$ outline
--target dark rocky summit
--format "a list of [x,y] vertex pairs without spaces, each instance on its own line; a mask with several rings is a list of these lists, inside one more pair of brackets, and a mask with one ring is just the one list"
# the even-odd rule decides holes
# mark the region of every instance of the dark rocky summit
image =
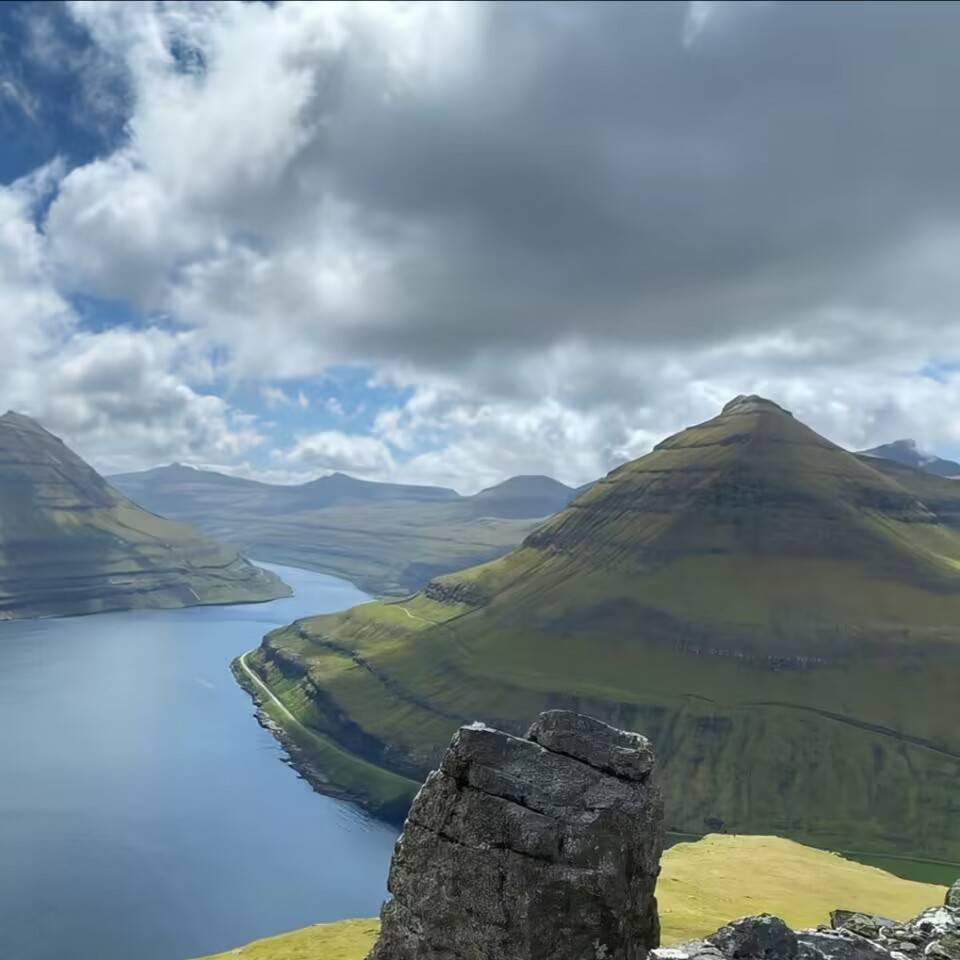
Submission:
[[522,739],[477,723],[458,730],[436,771],[430,774],[414,802],[391,864],[388,886],[392,896],[382,910],[382,933],[368,960],[641,960],[659,943],[659,921],[654,894],[663,842],[662,803],[659,789],[651,780],[655,756],[646,738],[564,710],[542,713]]

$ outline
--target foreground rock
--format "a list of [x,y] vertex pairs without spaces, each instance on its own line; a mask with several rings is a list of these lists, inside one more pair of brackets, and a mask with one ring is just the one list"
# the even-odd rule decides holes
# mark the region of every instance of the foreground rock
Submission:
[[793,932],[779,918],[764,915],[733,921],[708,938],[652,951],[650,960],[907,960],[925,958],[929,960],[960,960],[960,907],[956,906],[960,885],[959,881],[947,895],[945,906],[927,909],[911,920],[901,923],[877,916],[845,910],[836,910],[831,915],[831,927]]
[[651,779],[655,756],[646,738],[564,710],[541,714],[523,739],[480,725],[460,728],[437,770],[430,774],[415,800],[392,861],[388,885],[392,898],[383,907],[381,936],[369,960],[640,960],[659,943],[659,921],[654,894],[663,842],[662,799]]
[[945,905],[956,909],[960,909],[960,881],[958,879],[948,891],[946,896]]

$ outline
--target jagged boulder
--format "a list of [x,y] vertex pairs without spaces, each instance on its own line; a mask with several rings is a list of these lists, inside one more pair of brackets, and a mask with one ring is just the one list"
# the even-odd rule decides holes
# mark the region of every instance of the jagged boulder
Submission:
[[659,921],[654,893],[663,843],[662,799],[651,779],[655,756],[646,738],[567,711],[551,711],[538,717],[524,739],[478,724],[459,729],[436,772],[431,773],[415,799],[393,857],[387,886],[392,896],[383,906],[381,936],[368,960],[641,960],[659,941]]

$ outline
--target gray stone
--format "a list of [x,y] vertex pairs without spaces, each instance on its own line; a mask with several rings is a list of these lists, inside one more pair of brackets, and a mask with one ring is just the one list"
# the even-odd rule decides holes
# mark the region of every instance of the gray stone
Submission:
[[877,938],[882,928],[894,928],[900,925],[897,922],[880,916],[856,911],[838,909],[830,913],[831,926],[835,929],[846,929],[867,938]]
[[766,914],[733,921],[706,939],[719,949],[723,955],[731,960],[789,960],[797,956],[798,948],[797,936],[780,918]]
[[655,762],[654,750],[648,740],[639,734],[618,729],[591,717],[579,715],[571,722],[569,712],[553,710],[541,714],[528,729],[527,738],[557,753],[567,754],[597,769],[632,780],[642,781],[651,773]]
[[945,906],[960,910],[960,878],[949,888],[945,898]]
[[960,933],[947,932],[934,939],[924,950],[924,956],[934,958],[938,960],[960,960]]
[[799,960],[895,960],[893,953],[886,947],[844,928],[830,930],[801,931],[798,935]]
[[669,947],[662,947],[652,950],[648,955],[649,960],[724,960],[723,954],[712,944],[705,940],[694,940]]
[[369,960],[640,960],[659,943],[659,922],[654,894],[663,842],[662,799],[650,779],[654,756],[646,739],[569,712],[551,711],[530,728],[541,741],[512,736],[479,724],[459,729],[436,771],[430,774],[413,803],[390,868],[388,888],[392,896],[381,912],[381,934]]

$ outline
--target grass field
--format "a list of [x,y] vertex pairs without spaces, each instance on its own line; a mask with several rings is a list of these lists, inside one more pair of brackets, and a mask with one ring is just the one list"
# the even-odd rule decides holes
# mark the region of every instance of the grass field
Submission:
[[[906,881],[874,868],[776,837],[711,835],[697,842],[677,844],[665,853],[657,892],[665,944],[709,934],[731,919],[761,912],[775,913],[796,928],[827,922],[832,908],[859,909],[902,920],[943,901],[944,887]],[[379,923],[371,919],[317,925],[234,949],[207,960],[362,960],[376,939]]]

